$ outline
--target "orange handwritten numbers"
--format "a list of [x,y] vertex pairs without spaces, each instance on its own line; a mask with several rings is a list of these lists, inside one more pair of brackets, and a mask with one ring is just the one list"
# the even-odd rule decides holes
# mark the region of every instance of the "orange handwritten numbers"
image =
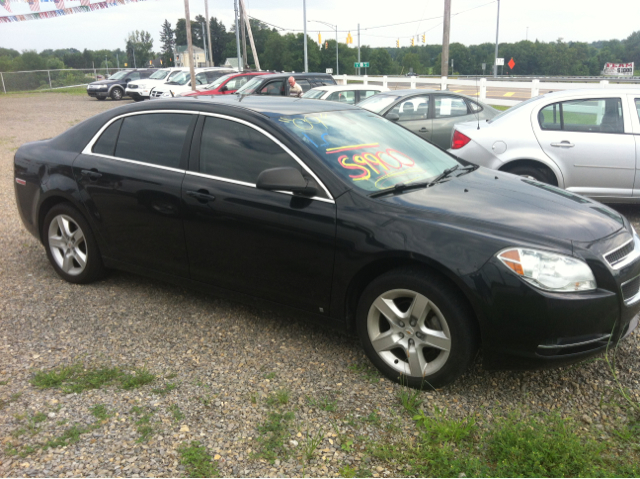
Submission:
[[353,164],[354,163],[346,163],[349,158],[347,155],[343,155],[338,158],[339,163],[346,169],[354,169],[363,171],[360,175],[348,175],[355,181],[362,180],[366,180],[370,178],[370,174],[369,170],[365,167]]

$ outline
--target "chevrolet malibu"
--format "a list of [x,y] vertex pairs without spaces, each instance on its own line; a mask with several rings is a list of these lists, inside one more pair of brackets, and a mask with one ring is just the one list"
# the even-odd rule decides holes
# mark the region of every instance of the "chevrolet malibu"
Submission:
[[127,270],[233,298],[257,298],[282,305],[320,322],[356,331],[370,360],[386,377],[416,387],[442,387],[463,374],[482,346],[485,367],[519,369],[566,364],[592,356],[629,334],[636,327],[640,301],[640,240],[624,216],[590,199],[529,179],[458,162],[455,158],[378,114],[344,104],[291,98],[225,96],[161,100],[111,109],[85,121],[53,139],[23,145],[15,154],[15,192],[19,213],[26,228],[41,241],[52,267],[62,279],[75,283],[95,282],[109,268]]

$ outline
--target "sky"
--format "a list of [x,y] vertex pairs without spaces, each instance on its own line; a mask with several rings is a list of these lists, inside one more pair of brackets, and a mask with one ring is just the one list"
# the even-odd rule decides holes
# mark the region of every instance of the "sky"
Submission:
[[[185,17],[184,0],[148,0],[87,13],[81,13],[49,19],[0,24],[0,47],[15,49],[19,51],[70,48],[98,50],[124,48],[126,35],[133,30],[149,30],[154,40],[154,50],[160,51],[160,27],[166,18],[174,27],[177,19]],[[604,2],[577,0],[500,0],[500,42],[514,42],[526,39],[549,42],[558,40],[591,42],[597,40],[624,39],[635,30],[640,30],[638,0],[611,0]],[[412,35],[426,34],[426,44],[441,44],[444,0],[403,0],[399,3],[376,0],[306,0],[306,18],[338,25],[338,40],[344,42],[349,30],[357,46],[357,24],[361,29],[361,44],[376,47],[393,47],[399,37],[401,46],[408,46]],[[494,0],[452,0],[450,41],[469,45],[495,41],[498,2]],[[249,15],[286,29],[303,30],[303,0],[245,0]],[[215,16],[230,28],[234,20],[233,0],[209,0],[209,16]],[[321,29],[323,39],[335,37],[335,32],[320,23],[308,22],[308,33],[315,41]],[[190,0],[190,16],[204,15],[204,0]],[[28,5],[17,0],[10,0],[13,14],[30,14]],[[80,6],[79,0],[66,0],[66,7]],[[54,3],[41,3],[43,11],[54,9]],[[0,16],[9,15],[0,5]],[[414,22],[393,26],[384,26],[403,22]]]

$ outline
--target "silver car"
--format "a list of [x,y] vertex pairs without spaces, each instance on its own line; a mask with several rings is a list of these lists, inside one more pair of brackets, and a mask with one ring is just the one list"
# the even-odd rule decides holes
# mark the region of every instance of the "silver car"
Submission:
[[490,106],[466,96],[447,91],[434,91],[415,89],[406,89],[379,93],[359,103],[358,106],[378,114],[410,130],[434,144],[444,149],[449,148],[451,144],[452,131],[455,124],[472,120],[483,121],[497,116],[500,112]]
[[449,151],[458,157],[483,166],[508,172],[553,185],[606,202],[640,202],[640,153],[640,89],[608,89],[570,90],[542,95],[523,102],[487,122],[470,122],[456,125]]

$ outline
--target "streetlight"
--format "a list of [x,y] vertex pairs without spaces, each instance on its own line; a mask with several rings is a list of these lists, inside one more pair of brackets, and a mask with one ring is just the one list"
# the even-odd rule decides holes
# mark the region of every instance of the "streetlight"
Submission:
[[314,22],[323,24],[335,29],[336,35],[336,75],[340,74],[339,73],[339,66],[338,59],[339,55],[338,50],[338,36],[337,25],[334,25],[326,22],[320,21],[309,20],[309,22]]

